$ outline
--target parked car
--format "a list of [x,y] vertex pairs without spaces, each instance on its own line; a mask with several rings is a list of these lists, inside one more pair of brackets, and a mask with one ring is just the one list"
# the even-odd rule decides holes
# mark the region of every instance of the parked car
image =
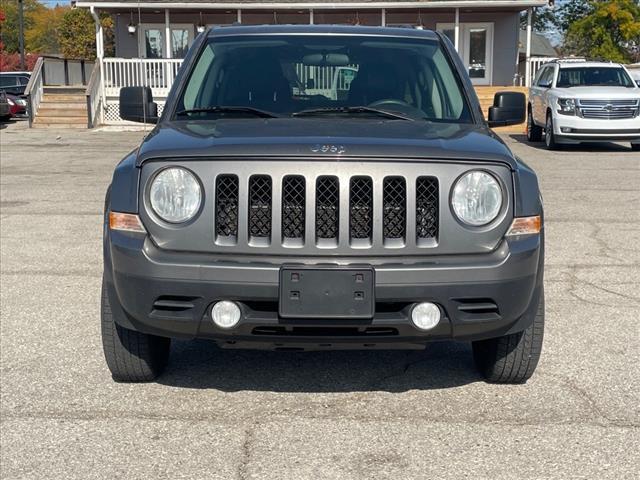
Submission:
[[27,114],[26,113],[27,105],[27,101],[25,98],[17,96],[12,94],[6,93],[7,100],[10,108],[10,112],[13,117]]
[[0,90],[1,90],[14,95],[21,96],[25,94],[25,90],[30,78],[31,72],[0,72]]
[[[117,381],[152,381],[168,363],[170,338],[212,338],[220,347],[283,350],[380,349],[421,349],[434,340],[471,341],[477,367],[490,382],[523,383],[533,374],[540,356],[544,323],[544,253],[543,208],[536,176],[489,128],[525,122],[527,97],[521,92],[499,92],[485,122],[465,66],[445,35],[418,29],[347,26],[239,26],[213,29],[195,39],[160,118],[149,87],[126,87],[120,91],[120,116],[125,120],[157,122],[155,129],[116,168],[105,200],[102,338],[107,365]],[[349,65],[358,69],[344,99],[297,94],[286,72],[319,63],[332,68]]]
[[0,91],[0,121],[5,121],[11,118],[11,111],[7,96],[4,92]]
[[640,150],[640,89],[623,65],[604,62],[568,61],[557,60],[541,66],[529,91],[527,130],[528,141],[542,141],[543,135],[548,149],[557,149],[563,144],[587,142],[618,141],[629,141],[634,150]]

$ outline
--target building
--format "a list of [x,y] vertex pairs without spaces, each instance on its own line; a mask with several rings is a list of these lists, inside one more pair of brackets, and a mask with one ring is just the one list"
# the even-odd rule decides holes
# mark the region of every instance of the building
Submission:
[[[91,99],[90,106],[98,117],[88,123],[119,123],[117,97],[122,86],[146,84],[152,87],[155,99],[162,106],[182,59],[196,35],[209,27],[236,24],[350,24],[393,26],[411,26],[443,31],[455,45],[465,64],[482,100],[492,98],[493,87],[518,85],[522,84],[519,68],[520,13],[529,10],[529,25],[533,8],[546,6],[550,0],[304,0],[197,0],[178,2],[160,0],[144,1],[122,0],[76,0],[75,8],[88,8],[96,21],[98,62],[89,89],[101,98]],[[111,14],[115,21],[115,58],[104,57],[103,34],[98,18],[99,13]],[[525,39],[525,59],[530,58],[531,30],[529,26]],[[525,82],[534,74],[529,69],[529,62],[525,61]]]

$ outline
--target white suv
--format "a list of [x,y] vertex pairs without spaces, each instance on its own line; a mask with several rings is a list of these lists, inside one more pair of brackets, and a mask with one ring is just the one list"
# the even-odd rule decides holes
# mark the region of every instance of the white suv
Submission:
[[557,149],[561,144],[600,141],[630,141],[633,150],[640,150],[640,89],[624,66],[615,63],[556,60],[541,66],[529,91],[527,135],[529,141],[541,141],[544,133],[546,146],[551,149]]

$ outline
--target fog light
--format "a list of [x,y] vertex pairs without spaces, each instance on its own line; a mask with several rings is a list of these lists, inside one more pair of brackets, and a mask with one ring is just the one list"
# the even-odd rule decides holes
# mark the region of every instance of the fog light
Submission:
[[564,133],[571,133],[573,129],[570,127],[561,127],[561,132]]
[[411,317],[412,321],[416,327],[422,330],[430,330],[437,326],[441,317],[441,313],[438,306],[429,302],[425,302],[415,305],[411,312]]
[[211,317],[216,325],[221,328],[232,328],[236,326],[240,320],[241,314],[239,306],[235,303],[231,301],[224,300],[216,303],[211,310]]

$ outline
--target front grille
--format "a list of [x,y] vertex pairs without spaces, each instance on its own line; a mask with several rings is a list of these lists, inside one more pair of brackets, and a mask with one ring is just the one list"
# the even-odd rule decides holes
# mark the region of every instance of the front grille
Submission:
[[383,235],[385,239],[401,239],[405,237],[406,227],[406,184],[404,178],[400,177],[388,177],[384,179],[383,190]]
[[605,119],[609,120],[624,119],[632,119],[639,115],[639,104],[640,100],[636,99],[612,100],[587,100],[583,99],[578,101],[579,114],[584,118],[591,119]]
[[353,239],[371,239],[373,228],[373,189],[371,177],[353,177],[350,182],[350,237]]
[[324,176],[318,178],[316,186],[316,237],[320,239],[338,239],[339,200],[339,187],[338,178],[333,176]]
[[282,190],[282,236],[286,239],[303,239],[305,227],[305,204],[306,194],[304,177],[295,175],[297,176],[288,176],[284,178]]
[[419,177],[416,182],[416,230],[417,238],[422,239],[437,238],[438,234],[438,195],[439,191],[437,178],[433,177]]
[[215,242],[223,247],[240,243],[263,247],[281,244],[286,247],[306,247],[313,241],[318,248],[344,247],[357,249],[377,246],[382,248],[437,247],[439,232],[439,180],[434,176],[407,177],[394,174],[376,179],[375,174],[340,177],[332,175],[309,176],[284,174],[276,178],[269,175],[252,175],[241,180],[235,174],[219,174],[216,179],[215,196]]
[[272,203],[272,189],[271,178],[266,175],[255,175],[250,178],[249,185],[249,232],[251,237],[261,238],[270,237],[271,233]]
[[239,202],[238,177],[235,175],[228,175],[226,174],[217,176],[216,187],[216,196],[215,225],[216,235],[220,237],[237,237],[238,231],[238,214]]

